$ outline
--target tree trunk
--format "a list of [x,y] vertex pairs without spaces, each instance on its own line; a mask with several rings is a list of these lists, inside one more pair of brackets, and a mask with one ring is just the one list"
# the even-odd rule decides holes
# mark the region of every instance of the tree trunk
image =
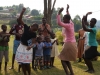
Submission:
[[47,0],[44,0],[44,16],[47,20]]
[[48,13],[47,18],[47,22],[51,27],[51,8],[52,0],[48,0]]
[[[52,7],[52,0],[44,0],[44,16],[47,20],[47,22],[51,27],[51,19],[53,11],[56,1],[57,0],[54,0],[53,5]],[[51,8],[52,8],[52,9],[51,10]]]

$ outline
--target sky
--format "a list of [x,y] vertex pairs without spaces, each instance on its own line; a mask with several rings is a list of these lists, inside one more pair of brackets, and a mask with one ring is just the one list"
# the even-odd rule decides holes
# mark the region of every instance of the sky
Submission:
[[[95,18],[99,20],[100,20],[100,15],[99,17],[100,13],[100,4],[99,0],[56,0],[55,8],[62,7],[65,9],[66,9],[67,4],[69,4],[70,7],[69,10],[70,13],[72,18],[73,18],[78,14],[82,19],[83,14],[84,15],[88,12],[92,12],[94,13],[90,15],[89,14],[88,19]],[[41,10],[42,13],[44,5],[43,4],[43,0],[1,0],[0,2],[0,6],[6,6],[19,5],[21,3],[23,3],[25,7],[29,7],[31,10],[34,9]],[[66,14],[66,10],[64,10],[64,11],[61,13]]]

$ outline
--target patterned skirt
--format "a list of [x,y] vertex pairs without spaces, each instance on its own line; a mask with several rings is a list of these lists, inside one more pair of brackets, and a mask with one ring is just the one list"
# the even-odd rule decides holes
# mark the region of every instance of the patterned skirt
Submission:
[[61,60],[66,61],[75,61],[77,57],[77,52],[78,52],[76,43],[66,42],[65,42],[63,46],[63,48],[59,56],[58,56]]
[[20,44],[16,52],[15,60],[19,63],[19,62],[22,63],[31,63],[32,61],[32,50],[33,52],[32,47],[30,50],[26,50],[27,48],[27,46]]

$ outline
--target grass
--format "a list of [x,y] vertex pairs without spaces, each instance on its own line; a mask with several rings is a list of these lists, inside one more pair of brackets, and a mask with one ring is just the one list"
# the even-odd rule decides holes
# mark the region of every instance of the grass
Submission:
[[[77,63],[77,61],[72,62],[71,61],[72,65],[75,75],[100,75],[100,58],[98,58],[98,61],[93,61],[93,64],[96,72],[92,74],[84,72],[84,70],[88,69],[87,68],[84,64],[84,61],[80,62],[82,63]],[[53,68],[45,70],[39,70],[37,71],[31,70],[31,75],[65,75],[65,73],[62,67],[60,60],[57,58],[55,58],[55,64],[54,62],[55,68]],[[15,62],[15,66],[14,70],[9,70],[9,67],[11,67],[12,54],[13,46],[13,37],[11,37],[11,39],[9,43],[9,48],[10,46],[9,53],[9,61],[7,71],[7,73],[4,72],[4,61],[3,59],[2,70],[0,74],[1,75],[23,75],[22,72],[18,73],[18,64],[19,63]],[[58,46],[59,48],[60,51],[62,47],[62,46]],[[100,50],[100,45],[98,49]]]

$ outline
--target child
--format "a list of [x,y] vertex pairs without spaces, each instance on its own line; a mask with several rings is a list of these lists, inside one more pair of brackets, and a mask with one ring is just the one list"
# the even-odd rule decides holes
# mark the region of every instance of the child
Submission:
[[7,26],[6,25],[2,25],[1,27],[2,31],[0,33],[0,70],[1,72],[1,67],[3,55],[5,58],[5,66],[4,70],[7,71],[7,63],[9,60],[8,56],[9,52],[8,49],[9,51],[9,46],[8,45],[10,34],[9,34],[5,31],[7,31]]
[[49,65],[51,52],[52,47],[52,43],[50,41],[50,37],[48,36],[45,37],[44,48],[43,54],[44,56],[44,68],[50,69],[48,68],[50,68]]
[[69,72],[67,71],[70,71],[70,74],[73,75],[74,75],[74,73],[72,69],[72,67],[70,61],[75,61],[77,56],[77,50],[75,37],[74,32],[74,25],[72,21],[71,22],[71,17],[70,17],[68,9],[69,9],[69,5],[67,5],[67,12],[66,10],[67,14],[65,16],[64,14],[63,21],[62,23],[61,20],[60,16],[62,11],[63,11],[63,8],[60,9],[57,16],[57,21],[58,25],[64,27],[65,29],[64,34],[66,35],[65,38],[63,48],[59,56],[60,59],[63,67],[65,71],[66,75],[69,75]]
[[85,24],[87,21],[87,16],[91,14],[92,14],[92,12],[89,12],[86,14],[87,15],[82,18],[82,26],[85,31],[89,32],[89,33],[88,37],[89,35],[88,42],[89,45],[87,46],[88,48],[87,47],[83,55],[84,60],[86,65],[87,65],[88,68],[89,69],[84,72],[94,73],[95,71],[93,67],[93,65],[91,61],[91,60],[97,56],[98,56],[99,52],[98,54],[97,48],[98,44],[96,40],[96,35],[97,31],[95,25],[97,21],[95,18],[92,18],[90,21],[90,28],[87,28]]
[[30,66],[31,61],[32,63],[32,49],[36,40],[36,32],[38,29],[38,24],[32,24],[31,26],[27,26],[27,25],[23,23],[22,18],[23,15],[26,9],[27,8],[23,8],[23,9],[20,15],[20,19],[19,19],[21,23],[24,27],[24,31],[21,38],[21,42],[18,48],[17,49],[15,58],[17,61],[17,62],[21,64],[23,73],[25,74],[23,75],[27,75],[27,71],[28,73],[28,75],[30,75],[31,71]]
[[51,56],[50,62],[50,66],[53,67],[54,67],[53,63],[54,65],[54,60],[55,56],[58,56],[59,52],[57,47],[58,43],[57,39],[56,38],[54,33],[53,32],[51,41],[52,45]]
[[[36,48],[37,46],[35,54],[35,70],[37,70],[37,66],[39,65],[41,71],[42,68],[43,70],[43,53],[44,43],[42,42],[42,38],[41,37],[37,37],[37,43]],[[38,63],[39,63],[40,64],[38,64]]]

